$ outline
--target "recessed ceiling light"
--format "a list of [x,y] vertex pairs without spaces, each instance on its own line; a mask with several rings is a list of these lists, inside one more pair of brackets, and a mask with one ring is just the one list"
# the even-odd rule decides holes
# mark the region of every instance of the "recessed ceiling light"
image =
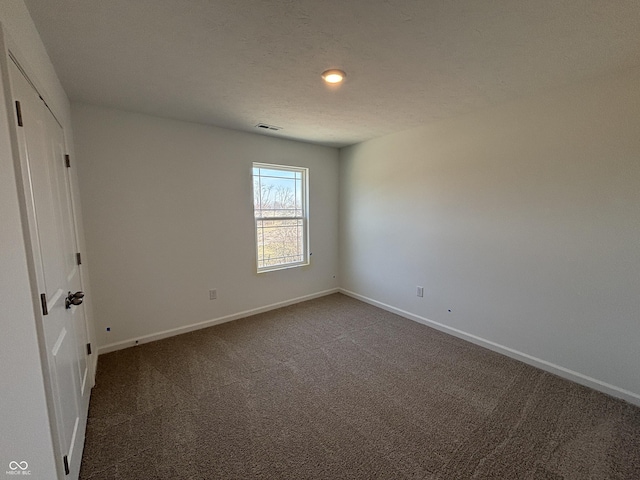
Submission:
[[322,77],[324,81],[330,84],[334,84],[341,83],[344,79],[346,77],[346,73],[344,71],[336,69],[331,69],[322,73]]

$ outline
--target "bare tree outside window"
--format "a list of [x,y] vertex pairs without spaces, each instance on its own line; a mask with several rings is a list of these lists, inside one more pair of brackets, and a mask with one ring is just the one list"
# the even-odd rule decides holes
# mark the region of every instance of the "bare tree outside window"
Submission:
[[307,264],[307,250],[306,246],[307,216],[306,198],[308,170],[304,168],[262,164],[255,163],[253,170],[254,210],[256,226],[256,239],[258,272]]

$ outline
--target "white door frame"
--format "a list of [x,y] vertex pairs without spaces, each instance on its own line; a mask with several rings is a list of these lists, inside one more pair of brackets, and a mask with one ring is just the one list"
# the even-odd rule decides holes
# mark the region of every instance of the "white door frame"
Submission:
[[[54,107],[45,100],[50,97],[44,87],[39,81],[26,58],[0,24],[0,72],[5,90],[6,103],[4,109],[8,116],[13,160],[16,171],[16,182],[28,268],[31,294],[39,346],[40,360],[42,367],[48,417],[50,429],[49,434],[56,462],[57,479],[65,479],[65,473],[62,459],[64,454],[59,441],[52,384],[49,373],[51,370],[45,345],[43,325],[43,314],[39,296],[42,289],[38,282],[38,277],[36,265],[39,259],[39,252],[34,242],[34,233],[35,219],[29,206],[30,189],[27,160],[20,155],[19,138],[15,120],[15,109],[9,72],[9,62],[15,63],[43,100],[53,115],[63,127],[63,132],[65,149],[68,153],[70,143],[68,130],[54,111]],[[95,368],[97,364],[97,348],[89,319],[90,315],[85,315],[85,324],[87,340],[94,346],[91,358],[87,359],[89,364],[87,381],[89,388],[93,387],[95,380]],[[70,192],[74,222],[74,237],[76,245],[81,248],[78,213],[78,201],[74,186],[76,179],[70,174],[69,179],[71,185]],[[86,292],[86,281],[83,270],[79,265],[79,277],[82,290]]]

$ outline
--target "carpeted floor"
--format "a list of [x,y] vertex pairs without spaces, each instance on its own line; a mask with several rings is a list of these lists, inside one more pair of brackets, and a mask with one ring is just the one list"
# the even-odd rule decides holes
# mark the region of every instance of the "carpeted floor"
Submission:
[[640,479],[640,409],[508,358],[339,294],[335,294],[234,322],[100,356],[96,386],[92,392],[81,479],[451,479]]

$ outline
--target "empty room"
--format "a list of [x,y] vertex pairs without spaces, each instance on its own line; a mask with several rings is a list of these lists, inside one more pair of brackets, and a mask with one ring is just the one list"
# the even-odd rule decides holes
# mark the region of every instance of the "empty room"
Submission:
[[46,480],[211,479],[489,479],[564,480],[640,478],[640,5],[637,1],[413,0],[0,0],[0,327],[0,474]]

